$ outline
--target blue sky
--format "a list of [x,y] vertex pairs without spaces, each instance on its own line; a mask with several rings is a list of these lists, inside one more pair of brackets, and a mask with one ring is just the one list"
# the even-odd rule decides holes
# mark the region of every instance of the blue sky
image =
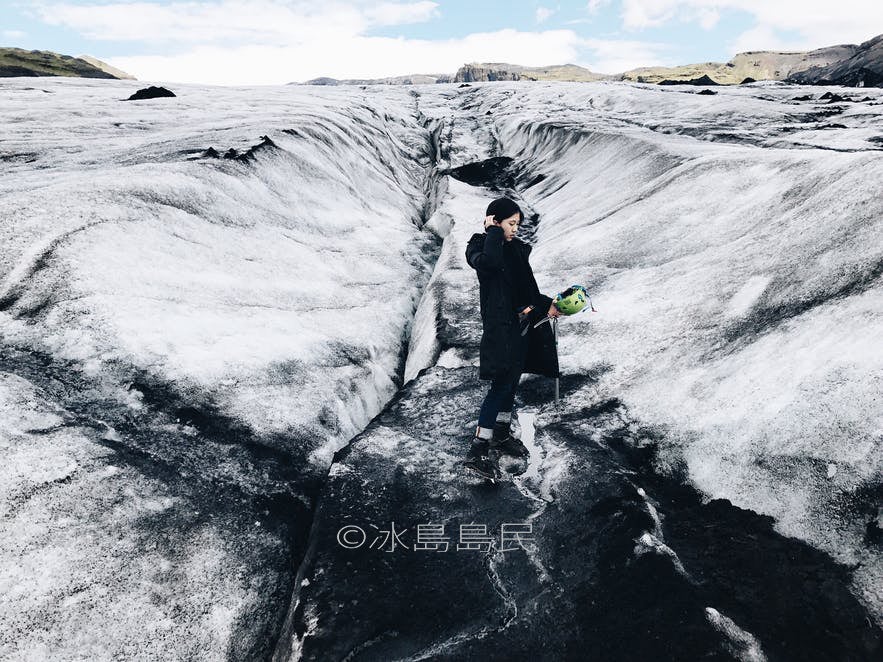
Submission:
[[407,2],[263,0],[4,0],[0,5],[0,45],[95,56],[146,80],[224,84],[277,84],[325,75],[339,78],[450,72],[469,61],[499,61],[530,65],[575,63],[603,73],[616,73],[633,67],[727,60],[737,52],[748,50],[804,50],[841,43],[857,43],[883,32],[883,3],[879,0],[638,0],[584,0],[577,2],[521,2],[445,0]]

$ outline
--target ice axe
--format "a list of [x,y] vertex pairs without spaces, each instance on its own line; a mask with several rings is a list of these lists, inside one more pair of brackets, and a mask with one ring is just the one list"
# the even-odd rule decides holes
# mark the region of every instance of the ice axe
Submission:
[[[552,304],[564,315],[572,315],[586,310],[586,303],[592,312],[598,312],[594,309],[589,295],[585,287],[580,285],[573,285],[566,290],[558,294]],[[533,329],[538,327],[545,322],[549,322],[552,328],[556,351],[557,356],[557,325],[558,319],[548,315],[533,325]],[[558,407],[559,403],[559,378],[555,377],[555,406]]]
[[[553,318],[551,324],[553,331],[553,335],[555,343],[556,355],[557,357],[557,350],[558,346],[557,339],[557,326],[558,322],[557,318]],[[559,378],[557,375],[555,378],[555,394],[554,399],[556,410],[559,406]]]

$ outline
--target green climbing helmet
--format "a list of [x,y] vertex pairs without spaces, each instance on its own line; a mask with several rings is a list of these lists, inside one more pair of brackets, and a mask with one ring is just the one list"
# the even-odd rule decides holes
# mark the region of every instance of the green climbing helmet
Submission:
[[558,294],[554,302],[555,306],[565,315],[571,315],[580,312],[585,308],[587,304],[594,310],[591,305],[591,301],[585,287],[578,285],[573,285],[566,290]]

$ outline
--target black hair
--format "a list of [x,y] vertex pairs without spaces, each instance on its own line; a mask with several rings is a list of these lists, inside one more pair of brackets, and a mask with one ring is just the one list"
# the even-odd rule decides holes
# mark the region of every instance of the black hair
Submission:
[[492,201],[487,208],[485,216],[493,216],[495,221],[499,222],[517,213],[519,214],[519,222],[523,221],[524,217],[523,213],[518,205],[512,200],[505,197],[501,197]]

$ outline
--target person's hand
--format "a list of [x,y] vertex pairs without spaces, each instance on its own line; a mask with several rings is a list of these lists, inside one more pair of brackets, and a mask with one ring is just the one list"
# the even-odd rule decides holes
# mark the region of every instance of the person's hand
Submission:
[[549,317],[556,318],[560,316],[561,314],[560,310],[555,306],[554,301],[550,306],[549,310],[547,314]]
[[487,229],[490,225],[495,225],[499,226],[501,224],[495,220],[493,215],[486,216],[483,228]]

